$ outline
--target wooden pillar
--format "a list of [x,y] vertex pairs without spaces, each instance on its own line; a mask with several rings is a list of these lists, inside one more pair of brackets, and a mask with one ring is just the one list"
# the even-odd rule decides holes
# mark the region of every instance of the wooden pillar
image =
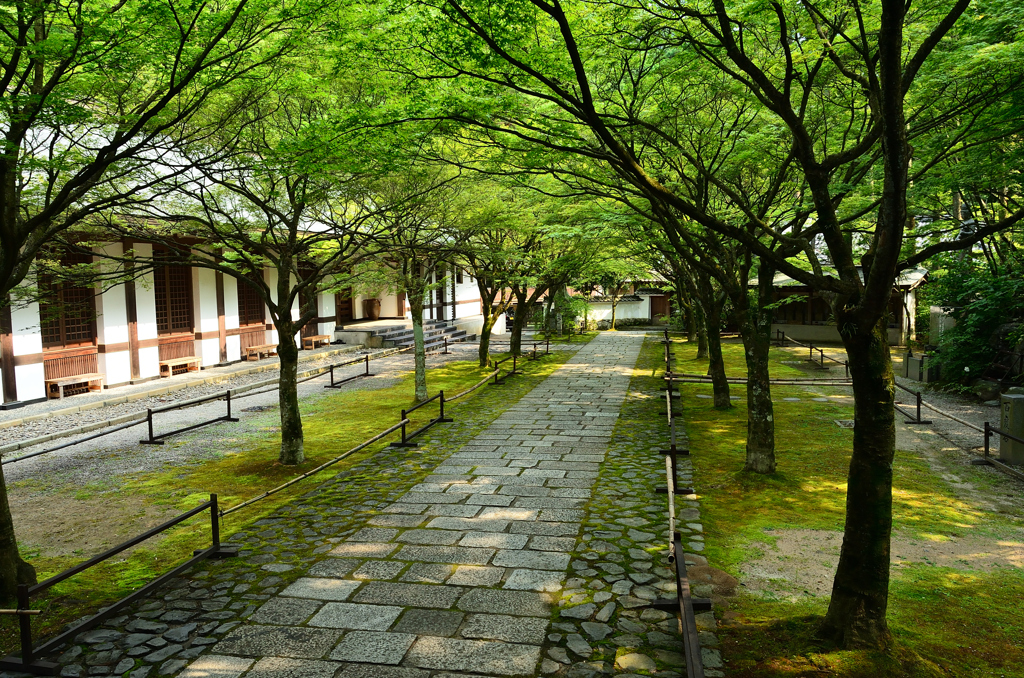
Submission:
[[2,369],[2,380],[3,402],[5,403],[17,401],[17,392],[14,355],[13,354],[13,328],[10,303],[8,298],[0,310],[0,369]]

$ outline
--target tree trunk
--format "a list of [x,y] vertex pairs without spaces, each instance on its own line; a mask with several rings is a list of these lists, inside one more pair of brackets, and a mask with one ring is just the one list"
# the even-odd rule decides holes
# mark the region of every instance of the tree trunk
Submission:
[[2,467],[0,467],[0,602],[7,604],[15,599],[18,584],[33,584],[37,581],[34,567],[21,559],[17,543]]
[[771,333],[771,311],[765,309],[772,301],[772,283],[773,269],[762,259],[758,279],[759,283],[756,305],[751,309],[749,301],[740,323],[747,369],[747,386],[748,422],[745,471],[760,473],[772,473],[776,470],[774,426],[774,418],[769,371],[769,356]]
[[522,295],[516,294],[517,304],[510,339],[510,354],[516,356],[521,356],[521,346],[522,332],[528,314],[526,294]]
[[610,330],[615,330],[616,310],[617,306],[617,302],[615,297],[613,295],[612,301]]
[[696,326],[698,344],[696,358],[699,359],[707,359],[709,354],[708,345],[707,318],[702,305],[698,300],[694,299],[692,306],[694,319]]
[[480,333],[479,356],[479,366],[486,368],[489,364],[489,346],[492,330],[500,314],[492,313],[489,315],[485,315]]
[[886,335],[886,323],[884,315],[868,332],[857,332],[843,337],[848,356],[853,384],[855,408],[852,456],[849,469],[844,538],[829,607],[822,631],[844,647],[885,647],[889,641],[886,617],[890,564],[890,543],[892,524],[892,464],[895,450],[894,383],[890,352]]
[[409,294],[414,336],[414,354],[415,374],[414,378],[415,388],[414,397],[417,402],[422,402],[428,398],[426,375],[426,366],[423,324],[423,291]]
[[295,330],[292,323],[278,323],[279,340],[278,353],[280,363],[279,386],[279,399],[281,430],[281,444],[279,462],[284,465],[301,464],[304,460],[304,448],[303,429],[297,393],[297,383],[298,347],[295,340]]
[[720,332],[723,300],[716,299],[710,304],[711,310],[707,313],[705,326],[708,345],[709,361],[708,373],[712,378],[714,398],[714,407],[719,408],[730,408],[731,404],[728,381],[727,381],[721,345]]

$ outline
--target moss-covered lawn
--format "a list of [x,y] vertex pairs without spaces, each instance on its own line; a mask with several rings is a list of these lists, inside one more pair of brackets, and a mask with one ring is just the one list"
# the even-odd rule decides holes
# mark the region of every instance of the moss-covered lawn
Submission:
[[[865,652],[842,652],[815,638],[814,631],[828,604],[828,595],[775,595],[745,592],[729,600],[728,608],[715,614],[726,619],[720,631],[728,676],[756,678],[810,676],[861,677],[927,675],[1024,677],[1024,616],[1019,608],[1024,597],[1024,571],[1021,566],[955,569],[919,562],[893,566],[888,620],[897,646],[887,657]],[[853,432],[835,425],[835,420],[854,418],[850,398],[815,403],[809,399],[841,392],[833,387],[774,387],[778,472],[768,477],[742,473],[746,423],[745,398],[728,411],[715,410],[711,400],[695,398],[698,393],[711,394],[711,385],[682,385],[682,408],[695,470],[694,484],[700,494],[710,564],[744,580],[743,566],[763,557],[785,530],[841,531],[843,526],[847,469]],[[950,462],[926,459],[924,453],[899,450],[894,467],[894,517],[896,533],[913,540],[985,539],[1012,548],[1023,524],[1021,518],[985,510],[985,492],[1020,492],[1019,485],[959,466],[954,469],[977,487],[977,495],[958,494],[935,466]],[[806,349],[772,349],[772,371],[775,376],[814,375],[782,362],[806,357]],[[707,362],[695,360],[696,345],[679,341],[674,347],[679,371],[705,373]],[[745,374],[741,345],[728,343],[724,348],[729,376]],[[645,346],[649,365],[656,365],[663,346],[650,338]],[[744,386],[734,386],[733,395],[744,395]],[[802,402],[785,402],[785,397],[800,397]],[[831,588],[831,570],[825,585]]]

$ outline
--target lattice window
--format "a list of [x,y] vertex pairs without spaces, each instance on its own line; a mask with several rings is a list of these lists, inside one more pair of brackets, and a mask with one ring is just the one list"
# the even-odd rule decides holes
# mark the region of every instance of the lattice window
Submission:
[[[45,300],[40,301],[41,331],[44,348],[61,348],[91,345],[95,338],[95,296],[90,288],[77,286],[67,283],[53,285],[51,281],[45,278],[39,282],[47,292]],[[70,254],[61,259],[63,266],[68,267],[90,263],[92,258],[86,255]]]
[[[191,269],[185,266],[175,265],[160,265],[154,271],[154,283],[155,303],[158,335],[193,331]],[[156,253],[158,259],[161,253]]]
[[255,288],[243,281],[239,281],[237,287],[239,323],[241,327],[260,324],[265,324],[265,304]]

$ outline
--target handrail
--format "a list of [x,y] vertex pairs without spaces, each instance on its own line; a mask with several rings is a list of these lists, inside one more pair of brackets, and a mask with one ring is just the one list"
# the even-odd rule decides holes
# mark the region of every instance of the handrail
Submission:
[[805,347],[809,349],[809,355],[808,360],[814,364],[813,353],[816,349],[819,353],[819,359],[818,363],[822,369],[826,369],[823,361],[827,359],[845,367],[846,377],[849,378],[849,360],[841,361],[830,356],[825,355],[823,351],[820,347],[814,347],[813,343],[805,344],[786,335],[784,331],[780,330],[776,330],[776,338],[784,347],[786,340],[791,341],[795,344]]
[[[369,356],[367,353],[362,360],[355,360],[346,362],[336,365],[333,364],[329,366],[330,383],[324,386],[324,388],[339,388],[344,384],[354,380],[375,375],[369,372]],[[359,363],[363,362],[365,366],[364,372],[341,380],[336,382],[334,376],[334,370],[336,367],[340,368]]]
[[[400,424],[401,432],[401,441],[391,443],[391,447],[416,447],[417,443],[410,442],[412,439],[423,433],[436,424],[452,422],[454,420],[445,416],[445,403],[444,392],[442,389],[438,394],[421,402],[409,409],[401,409],[401,415],[402,423]],[[410,433],[407,433],[406,424],[409,423],[408,414],[433,401],[440,398],[438,417],[431,419],[423,426]]]
[[0,464],[6,465],[70,447],[85,442],[122,430],[138,425],[147,420],[138,418],[137,420],[122,424],[95,434],[50,448],[0,462]]
[[[222,547],[220,543],[220,529],[217,494],[211,494],[209,500],[192,509],[83,562],[34,585],[21,584],[17,586],[18,613],[20,625],[21,657],[10,655],[0,660],[0,670],[29,672],[39,675],[56,675],[60,669],[60,665],[36,659],[64,644],[83,631],[93,628],[195,564],[203,559],[237,556],[237,550]],[[32,638],[31,617],[39,612],[30,610],[31,596],[45,590],[201,513],[210,510],[211,532],[211,547],[193,552],[193,557],[160,576],[82,622],[66,630],[41,645],[34,647]]]
[[[999,470],[1020,480],[1024,480],[1024,472],[1010,465],[1005,463],[1001,459],[990,457],[990,437],[993,435],[999,435],[1017,442],[1024,444],[1024,439],[991,426],[987,420],[984,424],[984,450],[982,458],[976,461],[982,463],[994,466]],[[1002,452],[1002,441],[1000,444],[1000,452]]]
[[900,384],[894,378],[894,383],[896,387],[911,394],[915,397],[915,415],[911,415],[900,407],[898,403],[894,399],[894,409],[908,418],[904,423],[911,424],[931,424],[931,421],[922,420],[921,415],[921,408],[923,403],[920,391],[914,391]]
[[[157,445],[164,444],[163,438],[189,431],[214,423],[222,421],[233,422],[239,421],[238,417],[232,417],[231,408],[231,390],[229,389],[223,394],[217,394],[203,398],[158,408],[147,408],[146,422],[148,429],[148,439],[139,440],[140,444]],[[221,399],[226,398],[226,415],[201,422],[157,435],[154,434],[153,417],[154,413],[166,412],[193,404]]]
[[450,402],[465,396],[473,392],[488,382],[492,376],[497,375],[500,370],[496,370],[493,373],[489,374],[479,382],[467,389],[452,397],[447,399]]

